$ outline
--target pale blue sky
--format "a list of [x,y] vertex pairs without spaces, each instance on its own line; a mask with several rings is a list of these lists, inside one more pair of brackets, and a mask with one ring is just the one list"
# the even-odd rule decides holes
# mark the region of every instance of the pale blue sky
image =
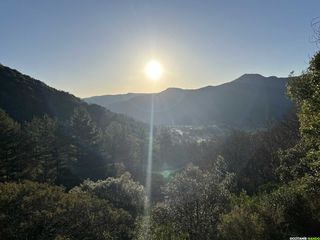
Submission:
[[160,1],[127,1],[123,0],[105,1],[48,0],[28,1],[0,0],[0,62],[41,80],[56,88],[65,90],[81,97],[113,93],[138,92],[151,92],[151,84],[142,73],[145,63],[151,58],[156,58],[162,63],[166,71],[162,79],[156,84],[155,91],[159,91],[169,87],[196,88],[208,85],[215,85],[232,80],[245,73],[259,73],[265,75],[287,76],[292,69],[298,72],[306,68],[310,58],[317,49],[315,44],[311,42],[312,34],[311,22],[313,18],[320,16],[320,0],[303,1],[299,0],[239,1],[164,0]]

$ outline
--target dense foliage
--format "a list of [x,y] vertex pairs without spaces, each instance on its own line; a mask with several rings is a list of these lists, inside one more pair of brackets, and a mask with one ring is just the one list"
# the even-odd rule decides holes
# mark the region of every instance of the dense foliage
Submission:
[[163,220],[163,213],[159,213],[160,208],[153,212],[155,220],[162,224],[169,222],[177,232],[183,233],[187,233],[188,238],[192,240],[199,239],[212,239],[216,234],[216,228],[220,214],[226,211],[225,204],[228,200],[230,196],[228,188],[230,184],[231,176],[218,166],[210,171],[201,170],[197,167],[191,166],[181,172],[176,174],[165,188],[166,200],[161,211],[165,211],[165,217]]
[[[94,122],[85,108],[76,108],[74,113],[68,121],[61,124],[58,119],[53,119],[46,115],[40,118],[36,117],[21,126],[9,117],[4,111],[0,109],[0,129],[1,137],[0,141],[1,149],[1,161],[0,180],[15,180],[26,179],[71,187],[88,178],[95,180],[104,178],[110,176],[115,176],[122,173],[125,169],[132,170],[136,178],[143,179],[143,170],[137,171],[137,165],[142,165],[144,157],[142,149],[144,145],[144,135],[138,137],[126,130],[125,133],[132,141],[118,142],[117,138],[110,138],[110,134],[116,130],[113,128],[99,129]],[[118,131],[123,131],[123,125],[119,124]],[[116,154],[118,151],[122,153],[122,157]],[[117,150],[120,146],[121,150]]]
[[70,191],[73,192],[84,192],[93,195],[97,196],[98,198],[106,200],[111,203],[114,207],[123,209],[129,212],[133,217],[137,217],[138,215],[143,213],[143,209],[145,200],[145,194],[143,186],[133,180],[128,172],[126,172],[118,178],[111,177],[104,180],[98,180],[96,183],[90,180],[86,180],[81,184]]
[[271,193],[263,192],[256,196],[250,197],[243,195],[238,199],[236,204],[231,204],[232,208],[231,212],[223,216],[219,228],[222,239],[234,239],[235,235],[239,239],[283,239],[292,236],[319,236],[320,220],[319,214],[320,210],[319,194],[320,192],[320,174],[319,176],[320,159],[320,53],[317,53],[311,61],[309,69],[299,77],[292,77],[288,85],[288,94],[297,105],[301,137],[296,145],[279,153],[280,161],[276,170],[279,177],[278,185]]
[[24,182],[20,183],[0,183],[0,227],[0,233],[1,239],[54,239],[58,240],[65,239],[95,239],[99,240],[110,239],[129,239],[130,235],[130,227],[133,223],[133,220],[128,213],[121,209],[113,208],[107,201],[82,193],[65,193],[64,188],[32,182]]
[[77,104],[65,118],[47,112],[22,121],[9,111],[0,110],[0,239],[158,239],[190,239],[287,239],[291,236],[319,236],[320,218],[320,52],[311,61],[308,70],[299,76],[290,78],[287,88],[288,94],[296,105],[297,114],[293,113],[270,127],[252,132],[233,130],[204,142],[191,142],[173,135],[169,128],[155,128],[153,156],[151,209],[144,209],[144,204],[147,199],[143,185],[145,178],[147,144],[145,126],[123,116],[111,114],[96,105]]
[[[3,156],[8,162],[10,158],[19,158],[20,164],[15,171],[15,176],[4,176],[13,179],[22,179],[26,178],[43,182],[49,182],[71,187],[87,178],[96,180],[119,174],[126,170],[130,171],[136,179],[144,179],[144,173],[140,166],[145,160],[146,126],[122,115],[113,113],[97,105],[89,105],[71,94],[54,89],[41,82],[10,68],[0,65],[0,94],[1,122],[4,126],[0,129],[6,145],[3,149],[7,149]],[[8,149],[10,141],[16,145]],[[12,131],[19,135],[14,138]],[[7,137],[9,133],[11,140]]]

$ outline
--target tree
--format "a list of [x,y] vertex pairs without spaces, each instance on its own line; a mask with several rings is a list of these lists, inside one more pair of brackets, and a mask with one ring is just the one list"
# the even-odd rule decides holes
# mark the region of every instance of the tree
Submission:
[[75,148],[72,144],[72,140],[68,134],[66,127],[58,123],[57,120],[51,118],[45,115],[41,118],[35,118],[23,128],[23,133],[24,143],[21,150],[24,152],[24,170],[23,177],[27,179],[36,180],[42,182],[46,182],[54,184],[63,185],[70,187],[76,183],[76,178],[73,172],[73,167],[75,163]]
[[318,53],[311,59],[309,69],[299,77],[291,77],[288,86],[288,94],[296,104],[300,126],[300,133],[301,139],[292,147],[288,145],[289,149],[283,149],[280,153],[277,173],[282,181],[270,193],[266,191],[260,192],[258,196],[240,196],[238,203],[233,205],[231,211],[221,217],[221,222],[218,229],[222,239],[232,239],[236,237],[240,239],[284,239],[293,236],[310,236],[317,235],[320,228],[320,202],[319,198],[320,186],[320,72],[320,53]]
[[1,214],[0,223],[0,233],[1,239],[8,240],[14,240],[37,239],[41,240],[54,239],[95,239],[99,240],[120,239],[131,239],[131,233],[128,227],[133,224],[132,218],[123,209],[115,209],[105,200],[83,193],[66,193],[64,188],[27,181],[20,183],[0,183],[0,210]]
[[296,103],[298,110],[298,114],[300,125],[301,140],[296,146],[282,153],[282,161],[278,171],[280,176],[288,181],[307,175],[320,178],[320,100],[320,51],[311,59],[309,67],[300,77],[291,77],[291,78],[288,84],[288,93],[292,100]]
[[62,185],[68,188],[73,187],[79,180],[74,169],[77,162],[76,155],[77,150],[75,145],[72,142],[72,138],[68,132],[69,130],[68,126],[63,125],[59,124],[56,130],[55,143],[55,168],[56,174],[55,185]]
[[20,125],[13,120],[0,108],[0,181],[17,180],[21,175],[21,168],[22,170],[21,161],[22,159],[18,148],[22,146],[20,140],[21,138]]
[[70,128],[73,142],[76,147],[76,163],[75,170],[80,179],[87,179],[85,178],[97,179],[105,177],[105,166],[106,164],[103,157],[101,153],[100,145],[101,141],[101,135],[99,130],[97,129],[88,112],[84,107],[80,107],[75,109],[73,114],[70,120]]
[[25,151],[27,154],[27,159],[25,171],[25,175],[30,179],[36,180],[42,182],[47,182],[54,183],[57,177],[56,172],[56,151],[55,147],[56,137],[55,135],[57,127],[57,122],[46,115],[41,118],[34,118],[31,122],[27,124],[24,130],[26,141],[27,141]]
[[105,130],[103,134],[103,146],[104,152],[108,159],[108,161],[114,164],[120,164],[124,166],[128,170],[137,176],[138,170],[141,166],[142,156],[142,152],[140,148],[141,144],[141,140],[137,139],[130,131],[127,125],[122,124],[115,122],[111,122]]
[[[158,217],[156,212],[160,212],[161,216],[165,210],[162,208],[163,207],[158,205],[154,207],[153,211],[152,216],[144,216],[137,219],[136,224],[137,225],[134,239],[137,240],[169,240],[167,239],[174,240],[185,240],[187,236],[187,235],[176,231],[170,223],[166,221],[163,223],[158,222]],[[161,218],[164,217],[163,215]],[[157,220],[154,219],[156,218]]]
[[110,177],[104,180],[99,180],[95,182],[90,180],[85,180],[80,186],[76,187],[71,190],[73,192],[84,192],[92,194],[111,203],[115,208],[120,208],[125,210],[129,212],[134,218],[141,214],[143,210],[146,195],[143,186],[137,182],[133,181],[130,174],[127,172],[117,178]]
[[232,210],[225,214],[220,217],[220,222],[218,226],[219,238],[220,239],[228,240],[237,239],[243,240],[248,239],[266,239],[265,228],[265,224],[262,217],[258,212],[259,205],[256,197],[250,197],[243,193],[239,197],[235,198],[231,201]]
[[281,239],[286,239],[293,236],[312,236],[317,235],[320,227],[320,221],[319,212],[320,202],[318,198],[318,189],[310,188],[310,184],[306,184],[306,179],[301,179],[288,185],[284,185],[270,193],[265,192],[258,195],[250,197],[243,193],[232,201],[231,206],[231,211],[221,216],[221,220],[218,227],[219,233],[219,238],[226,240],[237,238],[238,239],[264,239],[268,240]]
[[212,172],[204,171],[194,166],[190,166],[181,172],[176,174],[171,180],[165,188],[166,204],[169,211],[167,211],[169,220],[176,231],[187,234],[189,240],[198,239],[212,239],[216,234],[216,229],[219,219],[219,215],[225,211],[225,205],[229,198],[230,194],[228,188],[230,184],[231,176],[222,168],[223,164],[222,164],[223,158],[218,158],[215,168],[210,171]]

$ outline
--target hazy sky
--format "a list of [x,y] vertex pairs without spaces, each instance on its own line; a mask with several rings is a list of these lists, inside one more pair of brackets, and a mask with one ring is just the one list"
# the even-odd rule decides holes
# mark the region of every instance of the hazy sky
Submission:
[[166,71],[162,79],[156,84],[155,91],[159,91],[169,87],[196,88],[208,85],[214,85],[237,78],[244,73],[259,73],[265,75],[287,76],[292,69],[298,72],[305,69],[310,58],[317,49],[315,44],[311,42],[312,34],[311,22],[313,18],[320,16],[320,0],[291,0],[245,1],[233,0],[210,1],[192,0],[126,1],[122,0],[108,1],[50,0],[28,1],[0,0],[0,62],[43,81],[53,87],[68,91],[80,97],[115,93],[138,92],[152,92],[150,80],[145,79],[143,72],[144,64],[151,58],[156,58],[161,62]]

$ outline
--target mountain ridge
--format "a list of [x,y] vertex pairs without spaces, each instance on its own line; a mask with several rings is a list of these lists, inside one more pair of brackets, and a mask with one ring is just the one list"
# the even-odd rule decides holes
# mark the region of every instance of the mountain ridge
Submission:
[[41,81],[31,77],[7,66],[0,64],[0,108],[4,110],[8,115],[16,121],[23,124],[23,123],[31,121],[34,117],[40,117],[47,115],[50,117],[55,118],[62,122],[68,121],[73,114],[75,109],[80,108],[85,108],[88,112],[96,125],[100,128],[106,128],[110,123],[115,122],[124,126],[129,126],[130,130],[135,131],[135,128],[143,128],[144,124],[122,114],[115,113],[99,105],[93,104],[89,104],[74,95],[64,91],[53,88]]
[[[292,108],[292,104],[287,98],[285,94],[285,89],[287,78],[281,78],[274,76],[265,77],[259,74],[244,74],[232,81],[215,86],[207,86],[195,89],[168,88],[165,90],[154,94],[155,108],[155,123],[167,125],[182,125],[187,124],[196,125],[219,124],[221,125],[226,124],[233,127],[252,126],[256,127],[265,125],[268,121],[279,120],[287,112]],[[143,122],[148,122],[150,114],[150,103],[152,94],[148,93],[140,94],[132,94],[130,98],[119,101],[112,99],[118,95],[99,97],[92,97],[83,100],[93,103],[104,106],[112,111],[125,114]],[[241,109],[249,116],[244,116],[239,109]],[[105,97],[109,98],[109,101],[103,102]]]

